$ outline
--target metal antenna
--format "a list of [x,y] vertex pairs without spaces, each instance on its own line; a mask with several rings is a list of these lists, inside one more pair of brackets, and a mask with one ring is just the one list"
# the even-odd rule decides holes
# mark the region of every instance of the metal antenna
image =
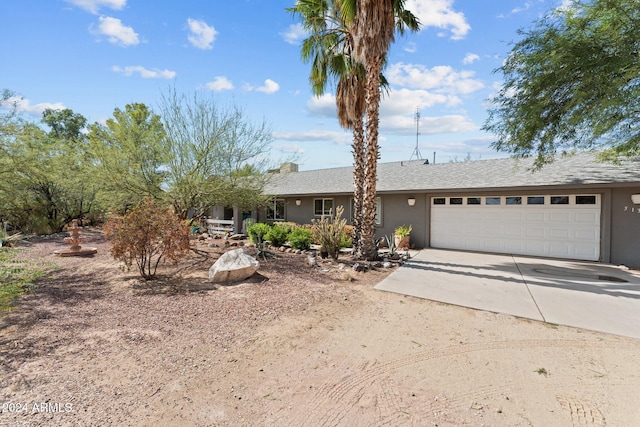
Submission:
[[415,117],[416,127],[416,144],[413,152],[409,160],[412,160],[415,156],[417,160],[421,160],[422,158],[419,148],[418,140],[419,134],[419,126],[420,114],[419,109],[420,108],[416,107]]

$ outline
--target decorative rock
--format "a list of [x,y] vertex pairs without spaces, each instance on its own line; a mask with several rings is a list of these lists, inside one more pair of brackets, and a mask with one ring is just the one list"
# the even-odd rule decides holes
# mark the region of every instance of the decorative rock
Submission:
[[202,233],[201,236],[201,238],[206,239],[210,237],[208,233]]
[[209,271],[209,278],[212,282],[219,283],[229,283],[244,280],[253,275],[259,269],[259,263],[256,259],[245,253],[243,249],[236,249],[225,253],[213,264]]
[[353,266],[353,270],[357,272],[366,272],[367,270],[367,266],[363,264],[355,263]]
[[388,261],[384,262],[383,263],[383,268],[390,268],[392,267],[392,263]]
[[315,256],[308,256],[307,261],[309,265],[309,266],[313,267],[317,266],[317,260]]

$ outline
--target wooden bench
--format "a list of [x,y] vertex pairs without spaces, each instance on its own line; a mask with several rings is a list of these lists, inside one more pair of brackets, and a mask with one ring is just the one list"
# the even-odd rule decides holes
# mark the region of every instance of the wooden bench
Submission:
[[212,235],[224,235],[230,233],[234,231],[234,220],[206,219],[208,233]]

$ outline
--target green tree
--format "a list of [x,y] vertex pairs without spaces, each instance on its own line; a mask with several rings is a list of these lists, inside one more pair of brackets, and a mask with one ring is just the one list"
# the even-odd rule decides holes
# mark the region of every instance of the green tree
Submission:
[[502,88],[492,100],[494,105],[483,128],[496,135],[495,149],[511,153],[517,157],[537,156],[536,163],[538,167],[551,160],[558,151],[577,149],[604,149],[605,155],[614,158],[620,155],[636,155],[640,153],[640,83],[640,0],[595,0],[588,2],[575,2],[572,7],[555,12],[535,23],[533,29],[519,33],[523,38],[514,45],[502,67],[497,70],[504,75],[505,81]]
[[272,138],[270,130],[265,122],[252,123],[238,106],[220,107],[212,97],[196,93],[190,98],[171,90],[162,96],[159,108],[166,133],[163,142],[166,154],[167,196],[178,214],[185,219],[190,209],[194,209],[194,216],[201,216],[212,205],[235,206],[247,208],[262,204],[264,200],[262,193],[266,177],[264,173],[267,167],[266,159],[271,146]]
[[166,151],[163,145],[165,133],[160,116],[152,112],[144,103],[127,104],[124,110],[118,108],[114,110],[113,117],[107,120],[105,125],[97,123],[90,125],[88,137],[96,166],[96,176],[101,183],[101,197],[108,207],[122,213],[141,202],[144,198],[161,199],[164,193],[162,186],[166,175],[164,168],[167,160]]
[[0,145],[3,154],[0,161],[2,171],[7,174],[7,179],[0,180],[0,197],[3,202],[0,208],[0,218],[24,230],[39,233],[59,232],[71,220],[82,217],[93,209],[95,190],[84,171],[90,163],[86,162],[86,141],[81,131],[86,121],[84,117],[69,110],[56,111],[46,110],[44,114],[43,123],[64,131],[57,132],[52,130],[48,133],[35,124],[25,120],[15,111],[5,114],[1,121]]

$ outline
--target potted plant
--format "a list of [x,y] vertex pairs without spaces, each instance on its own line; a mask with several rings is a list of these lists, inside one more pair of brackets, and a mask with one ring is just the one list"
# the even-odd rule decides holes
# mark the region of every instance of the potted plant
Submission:
[[410,235],[412,230],[412,226],[401,225],[394,230],[395,244],[396,248],[405,250],[409,249]]

